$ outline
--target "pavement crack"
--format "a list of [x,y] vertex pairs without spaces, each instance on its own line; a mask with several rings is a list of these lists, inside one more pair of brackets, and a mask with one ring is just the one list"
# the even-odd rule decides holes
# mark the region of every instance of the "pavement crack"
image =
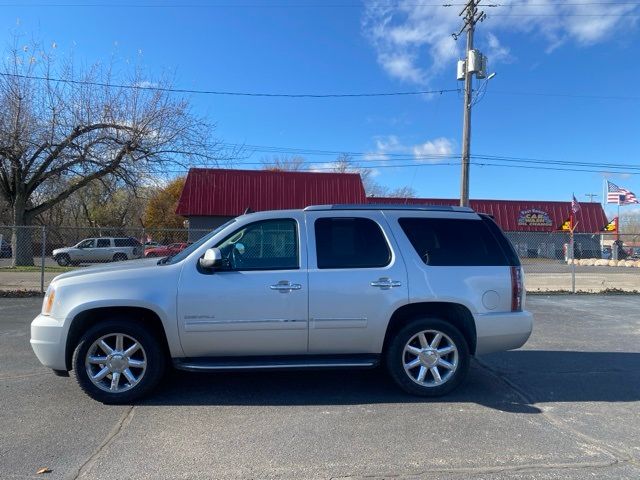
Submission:
[[131,421],[134,415],[135,410],[133,405],[130,405],[123,413],[109,433],[102,442],[85,462],[81,465],[73,476],[69,477],[70,479],[75,480],[79,479],[89,472],[98,460],[100,456],[110,445],[118,435]]

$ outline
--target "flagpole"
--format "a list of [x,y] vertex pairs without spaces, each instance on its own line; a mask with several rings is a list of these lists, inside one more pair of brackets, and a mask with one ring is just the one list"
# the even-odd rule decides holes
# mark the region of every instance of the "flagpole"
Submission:
[[616,230],[616,239],[619,240],[620,238],[619,228],[620,222],[620,195],[618,198],[617,214],[618,222],[618,227]]
[[[603,178],[603,184],[602,207],[604,212],[606,217],[606,207],[608,199],[607,190],[607,180]],[[605,242],[607,240],[606,235],[601,234],[600,237],[600,246],[601,252],[604,252]],[[607,216],[607,221],[609,221],[608,217]]]

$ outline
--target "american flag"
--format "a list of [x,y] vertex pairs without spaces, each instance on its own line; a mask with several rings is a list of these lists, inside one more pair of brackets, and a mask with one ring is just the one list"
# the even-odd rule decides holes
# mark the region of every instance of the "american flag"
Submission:
[[636,197],[634,193],[626,189],[622,188],[611,182],[607,180],[607,203],[613,203],[621,205],[629,204],[633,204],[640,203]]
[[580,211],[581,208],[575,196],[576,195],[573,195],[571,205],[571,209],[574,214],[575,214]]

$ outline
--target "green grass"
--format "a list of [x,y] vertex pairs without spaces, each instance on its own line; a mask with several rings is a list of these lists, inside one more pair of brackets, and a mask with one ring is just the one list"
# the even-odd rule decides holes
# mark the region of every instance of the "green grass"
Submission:
[[[41,266],[19,266],[15,267],[7,266],[5,267],[0,267],[0,272],[41,272]],[[45,266],[45,272],[55,273],[59,273],[66,272],[73,270],[78,267]]]

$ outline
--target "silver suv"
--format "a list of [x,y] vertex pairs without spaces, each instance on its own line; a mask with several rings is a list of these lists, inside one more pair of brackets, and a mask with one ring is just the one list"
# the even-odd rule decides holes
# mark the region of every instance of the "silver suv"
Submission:
[[247,214],[234,219],[172,257],[77,270],[56,277],[48,288],[41,313],[31,324],[31,344],[40,362],[64,376],[72,369],[81,388],[93,398],[106,403],[128,403],[150,391],[159,382],[167,365],[187,371],[231,371],[249,369],[372,367],[382,363],[400,387],[411,394],[430,396],[444,395],[460,384],[467,372],[471,356],[521,347],[531,334],[533,316],[524,309],[523,269],[510,243],[490,217],[460,207],[353,206],[334,205]]
[[81,241],[73,247],[67,247],[53,250],[52,254],[54,259],[60,266],[77,265],[81,263],[91,263],[102,262],[121,261],[140,258],[143,254],[143,247],[140,242],[133,238],[129,237],[102,237],[98,238],[89,238]]

